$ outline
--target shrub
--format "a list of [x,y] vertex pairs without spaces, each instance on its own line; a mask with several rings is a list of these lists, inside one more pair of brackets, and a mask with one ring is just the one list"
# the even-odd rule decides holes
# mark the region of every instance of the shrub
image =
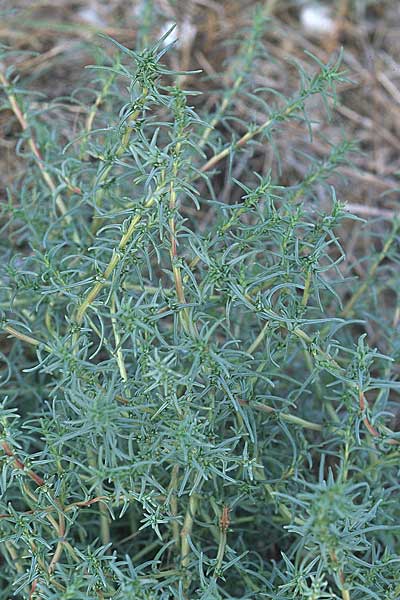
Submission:
[[[271,144],[292,119],[312,128],[307,112],[311,98],[322,98],[329,112],[336,86],[346,81],[338,58],[325,65],[309,54],[309,70],[299,69],[299,89],[292,97],[274,97],[273,90],[252,88],[252,67],[262,48],[263,16],[257,13],[251,30],[244,33],[230,70],[230,82],[212,110],[183,84],[202,76],[172,72],[164,65],[165,41],[133,51],[114,41],[114,53],[102,52],[88,84],[71,94],[69,105],[79,108],[73,133],[69,113],[52,113],[55,102],[42,109],[11,67],[2,75],[3,105],[14,131],[20,127],[16,174],[2,207],[1,307],[3,332],[1,434],[1,598],[92,599],[213,599],[223,598],[394,599],[400,596],[398,573],[398,435],[390,418],[398,385],[393,364],[399,353],[395,333],[399,314],[370,314],[370,299],[383,292],[382,269],[397,260],[398,222],[364,265],[367,275],[363,282],[346,281],[340,267],[346,259],[338,233],[344,220],[353,219],[326,180],[355,150],[354,142],[343,140],[322,162],[310,157],[309,171],[301,182],[285,185],[275,172],[252,168],[259,144]],[[387,339],[388,356],[369,346],[363,323],[367,318],[378,323]],[[238,117],[238,98],[266,113],[262,124]],[[313,194],[318,184],[331,191],[331,207],[319,207]],[[226,176],[232,195],[221,199]]]

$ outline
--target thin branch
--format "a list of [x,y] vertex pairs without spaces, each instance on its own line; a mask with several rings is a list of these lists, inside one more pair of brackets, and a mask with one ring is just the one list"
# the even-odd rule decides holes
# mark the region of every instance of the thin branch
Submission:
[[[35,158],[43,179],[55,198],[56,205],[68,224],[75,227],[72,217],[68,214],[68,210],[61,196],[57,191],[57,186],[52,177],[46,168],[43,158],[36,142],[31,132],[27,138],[28,144]],[[29,123],[19,107],[17,99],[15,95],[11,90],[11,84],[0,70],[0,82],[3,86],[12,110],[20,125],[22,130],[26,132],[31,129]],[[72,237],[76,243],[80,245],[80,239],[75,229]],[[81,193],[80,189],[74,186],[70,186],[71,190],[76,193]]]

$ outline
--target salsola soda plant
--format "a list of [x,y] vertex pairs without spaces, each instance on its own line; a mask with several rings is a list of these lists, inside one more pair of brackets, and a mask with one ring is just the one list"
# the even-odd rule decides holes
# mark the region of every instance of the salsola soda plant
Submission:
[[[312,129],[307,110],[311,98],[321,97],[329,111],[337,86],[347,80],[337,59],[325,64],[308,55],[308,70],[300,69],[297,93],[286,98],[252,85],[252,68],[263,49],[264,17],[257,12],[251,29],[243,33],[218,104],[208,105],[184,87],[188,76],[166,68],[164,53],[174,51],[162,41],[134,51],[109,40],[90,73],[91,83],[74,91],[68,101],[79,108],[75,132],[52,114],[52,103],[41,105],[10,66],[1,73],[2,110],[18,136],[16,177],[2,200],[1,321],[1,415],[0,598],[35,599],[291,599],[394,600],[400,597],[398,541],[399,529],[398,434],[391,418],[398,388],[396,373],[398,311],[379,313],[379,295],[398,286],[398,222],[363,262],[365,280],[343,279],[341,264],[346,260],[338,233],[344,220],[353,219],[326,179],[356,150],[353,141],[342,141],[321,161],[308,157],[310,168],[302,181],[284,186],[275,171],[252,171],[251,160],[260,144],[272,144],[293,119]],[[367,318],[381,329],[388,353],[369,347],[363,324]],[[262,124],[240,118],[235,108],[239,98],[266,114]],[[324,209],[315,201],[314,188],[322,185],[330,189],[330,206]],[[232,196],[221,198],[224,177],[228,178]],[[191,83],[203,75],[190,74]]]

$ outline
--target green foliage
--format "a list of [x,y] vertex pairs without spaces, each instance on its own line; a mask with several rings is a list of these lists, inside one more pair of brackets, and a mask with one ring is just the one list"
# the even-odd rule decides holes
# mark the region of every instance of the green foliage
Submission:
[[[309,72],[300,69],[298,92],[290,98],[275,97],[272,90],[252,90],[252,65],[262,51],[263,16],[257,13],[252,30],[244,33],[218,104],[208,113],[196,93],[184,90],[184,76],[166,69],[164,42],[134,52],[117,43],[89,73],[91,85],[84,85],[71,95],[71,102],[82,110],[71,140],[64,139],[68,126],[48,107],[47,115],[36,109],[31,92],[10,68],[3,78],[2,110],[12,111],[23,130],[17,147],[18,173],[2,205],[1,316],[4,344],[1,369],[1,462],[0,543],[2,559],[0,598],[93,599],[199,599],[245,598],[362,600],[400,597],[398,578],[398,434],[390,429],[390,415],[398,386],[393,357],[397,357],[396,315],[373,313],[375,300],[386,284],[381,275],[385,260],[398,261],[398,222],[364,266],[367,283],[344,280],[340,266],[346,259],[338,234],[343,221],[351,218],[326,180],[356,147],[345,140],[320,162],[312,157],[306,177],[294,185],[282,185],[276,172],[234,171],[238,161],[250,161],[260,144],[271,144],[292,119],[311,127],[307,114],[308,100],[317,95],[329,107],[345,77],[338,59],[324,65],[309,55]],[[370,347],[363,328],[366,318],[380,323],[390,357]],[[317,184],[331,190],[331,209],[321,210],[313,200]],[[233,194],[222,200],[221,169],[224,165]],[[248,120],[238,116],[235,103],[242,97],[249,107]],[[252,123],[252,105],[265,111],[264,123]],[[387,284],[397,289],[395,270]]]

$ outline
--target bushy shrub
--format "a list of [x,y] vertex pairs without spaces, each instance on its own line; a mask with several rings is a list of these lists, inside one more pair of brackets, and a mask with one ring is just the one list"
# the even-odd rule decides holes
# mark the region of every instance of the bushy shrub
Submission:
[[[275,97],[272,90],[252,88],[252,64],[262,48],[263,17],[257,14],[252,28],[244,34],[231,70],[231,82],[212,109],[184,86],[186,76],[164,67],[165,41],[133,51],[113,41],[114,53],[104,52],[91,72],[91,84],[72,93],[68,103],[78,109],[72,133],[70,114],[62,121],[49,104],[42,111],[11,67],[0,77],[4,93],[1,107],[19,134],[14,182],[2,203],[1,320],[3,335],[1,379],[1,598],[92,599],[207,599],[230,598],[392,600],[400,597],[398,542],[398,435],[390,420],[398,384],[393,369],[399,346],[396,336],[398,313],[367,316],[381,326],[390,357],[369,347],[363,324],[370,307],[368,298],[382,292],[381,265],[398,260],[398,223],[394,223],[379,251],[365,261],[365,281],[344,282],[340,265],[346,259],[337,233],[343,221],[353,218],[331,188],[331,208],[319,207],[312,194],[356,150],[352,140],[334,146],[322,162],[312,158],[305,180],[285,186],[273,172],[251,169],[259,144],[271,144],[292,119],[312,128],[307,109],[310,98],[321,97],[329,110],[337,86],[346,80],[338,58],[325,65],[309,55],[309,71],[299,70],[299,89],[293,97]],[[262,124],[239,118],[235,108],[238,97],[266,113]],[[221,197],[222,177],[228,177],[233,200]]]

